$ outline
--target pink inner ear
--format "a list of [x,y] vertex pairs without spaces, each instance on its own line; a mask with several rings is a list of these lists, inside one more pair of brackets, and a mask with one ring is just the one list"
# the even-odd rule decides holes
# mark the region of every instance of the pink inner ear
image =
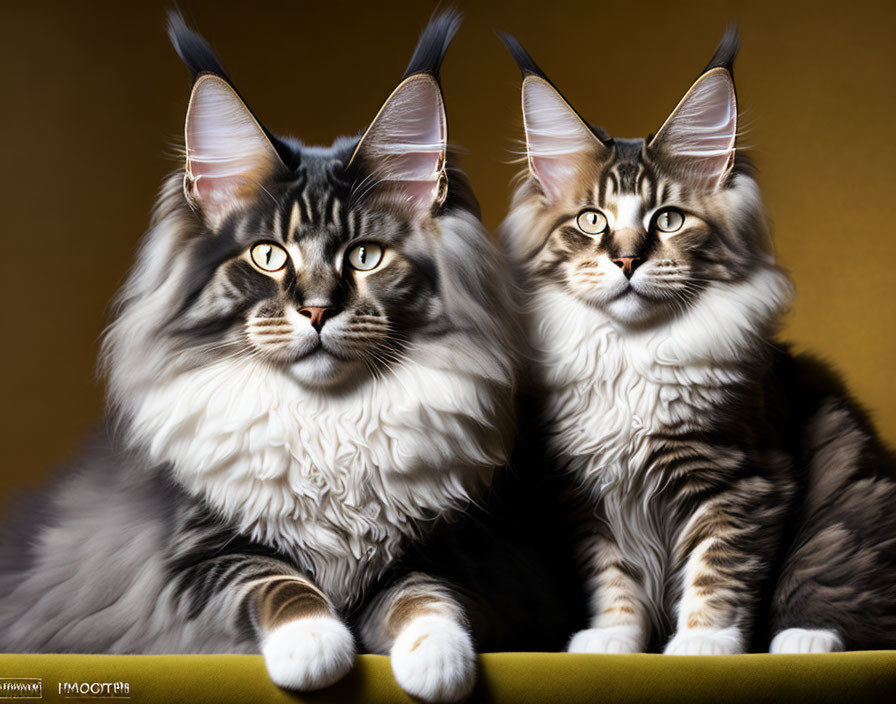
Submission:
[[407,79],[393,92],[362,139],[354,158],[360,158],[373,172],[378,181],[392,183],[400,188],[412,206],[427,211],[432,207],[444,166],[445,153],[447,145],[447,130],[440,89],[432,76],[418,74]]
[[553,199],[559,198],[564,190],[575,178],[578,172],[574,163],[569,158],[543,157],[529,156],[529,168],[547,192],[547,195]]
[[593,157],[599,142],[587,126],[554,88],[541,78],[531,76],[525,79],[523,87],[523,108],[530,170],[552,198],[558,196],[573,177],[578,173],[583,157]]
[[705,179],[714,186],[721,182],[732,165],[735,148],[737,115],[736,100],[732,80],[727,70],[718,68],[703,75],[692,87],[660,130],[651,145],[683,163],[689,171]]
[[432,204],[436,196],[436,190],[439,182],[441,154],[429,152],[422,152],[414,154],[405,154],[395,157],[391,174],[383,174],[384,179],[400,182],[402,190],[411,200]]
[[203,76],[196,83],[191,98],[186,125],[187,169],[193,181],[193,194],[205,208],[219,211],[242,192],[246,187],[259,182],[277,164],[278,156],[260,127],[233,89],[223,80],[215,76]]

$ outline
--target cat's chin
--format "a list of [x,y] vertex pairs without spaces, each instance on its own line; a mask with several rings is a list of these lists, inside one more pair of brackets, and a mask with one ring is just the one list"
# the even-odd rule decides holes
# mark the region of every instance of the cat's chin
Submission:
[[600,306],[613,321],[625,327],[640,328],[661,324],[669,315],[669,311],[666,306],[659,304],[649,297],[636,292],[633,288],[629,288],[625,293]]
[[289,365],[288,374],[300,384],[307,387],[321,389],[331,388],[344,385],[359,377],[361,365],[354,361],[341,359],[329,353],[320,346],[318,349]]

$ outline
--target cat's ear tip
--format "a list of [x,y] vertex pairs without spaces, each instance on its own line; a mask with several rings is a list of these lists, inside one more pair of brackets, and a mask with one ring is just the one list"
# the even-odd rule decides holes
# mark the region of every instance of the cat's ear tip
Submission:
[[509,33],[503,30],[495,28],[493,30],[496,36],[505,46],[509,48],[509,45],[513,43],[518,43],[515,37]]
[[496,30],[497,36],[507,49],[513,58],[521,72],[523,79],[532,76],[537,76],[546,80],[545,75],[516,37],[506,32],[500,30]]
[[186,24],[183,14],[180,8],[176,5],[165,10],[165,15],[167,20],[167,24],[169,32],[173,31],[175,27]]
[[728,26],[712,57],[704,69],[703,74],[715,68],[723,68],[727,70],[729,74],[733,74],[733,65],[739,49],[740,42],[739,29],[736,22],[732,22]]
[[450,7],[442,11],[434,13],[421,35],[411,59],[402,78],[407,78],[413,75],[423,73],[431,75],[438,80],[442,62],[452,40],[459,29],[462,22],[462,14],[456,7]]
[[167,32],[170,40],[177,54],[190,70],[194,80],[207,73],[216,74],[224,80],[230,82],[229,76],[207,40],[189,26],[179,8],[167,10]]
[[211,92],[214,93],[238,96],[232,85],[222,77],[216,73],[206,71],[200,73],[195,77],[191,91],[191,95],[193,100],[198,96]]

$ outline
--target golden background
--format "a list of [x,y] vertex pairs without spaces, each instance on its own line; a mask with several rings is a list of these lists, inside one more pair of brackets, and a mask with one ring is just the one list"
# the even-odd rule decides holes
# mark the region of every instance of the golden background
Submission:
[[[746,145],[761,169],[760,181],[775,226],[780,260],[793,274],[799,295],[782,337],[835,363],[877,420],[886,440],[896,442],[896,379],[894,375],[896,230],[894,109],[896,105],[896,2],[612,2],[556,0],[549,2],[458,2],[467,19],[445,61],[443,76],[452,141],[467,150],[463,160],[483,207],[486,224],[494,229],[504,215],[516,167],[509,162],[521,136],[518,71],[492,31],[498,27],[514,33],[582,114],[617,136],[643,136],[657,129],[704,65],[728,22],[739,22],[743,47],[735,68]],[[102,386],[94,377],[94,363],[109,301],[126,275],[162,175],[175,166],[171,147],[180,136],[191,79],[164,36],[164,10],[173,2],[51,3],[31,2],[5,6],[0,35],[2,158],[2,373],[3,383],[0,500],[16,486],[38,486],[52,466],[73,456],[101,412]],[[187,19],[212,42],[242,93],[269,129],[317,144],[364,128],[400,78],[432,2],[203,2],[180,0]]]

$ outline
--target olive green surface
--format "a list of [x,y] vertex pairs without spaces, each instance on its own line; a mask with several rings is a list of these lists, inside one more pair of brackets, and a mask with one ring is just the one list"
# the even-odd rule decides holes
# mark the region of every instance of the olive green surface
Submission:
[[[648,704],[654,702],[727,703],[798,702],[805,704],[852,702],[896,702],[896,651],[812,655],[752,655],[717,657],[675,657],[656,655],[574,655],[559,653],[499,653],[482,655],[480,680],[470,702],[502,702],[576,704],[586,702]],[[96,700],[90,697],[65,697],[59,694],[59,682],[127,682],[130,698],[107,698],[103,701],[160,702],[212,702],[242,704],[253,702],[362,702],[366,704],[414,701],[397,687],[385,656],[360,655],[352,673],[334,687],[311,694],[295,695],[279,689],[269,681],[261,656],[229,655],[199,655],[115,656],[93,655],[0,655],[0,678],[42,678],[43,701]]]

